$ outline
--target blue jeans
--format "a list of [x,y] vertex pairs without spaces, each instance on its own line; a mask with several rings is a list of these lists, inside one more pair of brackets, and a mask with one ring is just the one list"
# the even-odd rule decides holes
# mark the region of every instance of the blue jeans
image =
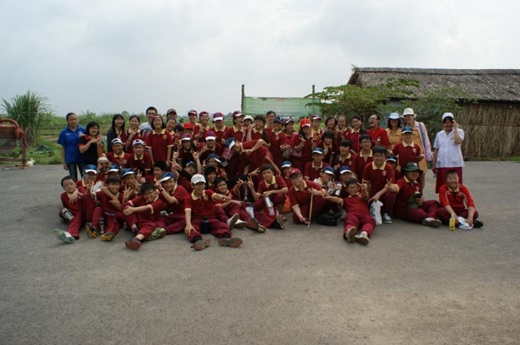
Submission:
[[67,163],[68,171],[69,169],[69,175],[75,180],[73,181],[78,181],[78,176],[77,171],[79,168],[79,172],[82,179],[83,177],[83,168],[84,170],[83,163],[81,162],[74,162],[70,163]]

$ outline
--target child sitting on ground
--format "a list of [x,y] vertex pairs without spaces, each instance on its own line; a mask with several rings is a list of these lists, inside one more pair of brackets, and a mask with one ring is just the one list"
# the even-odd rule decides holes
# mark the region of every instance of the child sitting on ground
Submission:
[[101,234],[101,241],[110,241],[119,233],[120,225],[123,221],[123,215],[121,212],[121,207],[124,201],[124,194],[120,192],[121,182],[120,177],[109,177],[107,180],[105,185],[107,189],[90,195],[100,204],[94,210],[92,222],[85,225],[85,228],[89,237],[94,238]]
[[[328,196],[325,198],[343,207],[346,211],[343,238],[350,243],[356,242],[366,246],[369,242],[369,239],[375,227],[375,220],[370,214],[368,203],[368,194],[366,186],[353,179],[349,179],[346,183],[348,193],[348,197],[342,199],[338,197]],[[358,235],[357,233],[359,228],[360,232]]]
[[143,241],[147,239],[158,239],[166,234],[165,229],[157,226],[157,221],[160,216],[160,212],[166,209],[167,205],[163,200],[159,198],[153,184],[149,182],[146,182],[141,185],[140,196],[129,201],[123,205],[123,212],[127,226],[136,234],[133,238],[125,242],[126,247],[133,250],[138,250],[141,246]]
[[[474,227],[479,228],[483,226],[483,223],[477,219],[479,215],[475,207],[474,201],[469,191],[466,186],[460,183],[459,176],[457,170],[448,170],[446,173],[446,183],[439,188],[439,200],[442,207],[445,207],[438,212],[439,218],[444,224],[449,224],[450,218],[454,218],[458,227],[465,230],[469,230]],[[461,223],[458,218],[463,217],[465,223]]]
[[76,183],[71,176],[65,176],[61,181],[61,185],[65,191],[60,196],[63,208],[60,210],[59,217],[65,222],[69,224],[67,231],[56,229],[53,232],[56,237],[66,243],[71,244],[80,238],[79,233],[80,228],[82,225],[82,200],[84,195],[77,190]]

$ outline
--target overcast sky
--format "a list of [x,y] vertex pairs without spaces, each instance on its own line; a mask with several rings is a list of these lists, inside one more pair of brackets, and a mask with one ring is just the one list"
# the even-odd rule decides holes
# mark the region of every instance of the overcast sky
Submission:
[[352,65],[366,67],[467,68],[520,68],[520,19],[520,2],[511,0],[479,1],[332,0],[316,1],[265,0],[261,1],[215,0],[150,0],[144,1],[122,0],[40,0],[0,0],[0,22],[2,46],[0,57],[0,98],[9,99],[30,89],[47,97],[56,114],[63,115],[70,111],[80,114],[89,110],[100,114],[127,111],[141,114],[148,105],[155,105],[163,114],[170,106],[185,114],[190,109],[229,112],[240,108],[241,85],[245,84],[246,96],[301,97],[311,92],[312,84],[319,92],[324,87],[347,83]]

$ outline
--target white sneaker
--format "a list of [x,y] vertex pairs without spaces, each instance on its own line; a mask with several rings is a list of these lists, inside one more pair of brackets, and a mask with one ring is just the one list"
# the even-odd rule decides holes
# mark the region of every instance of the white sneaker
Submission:
[[232,217],[227,220],[227,225],[228,225],[230,230],[234,228],[235,225],[239,218],[238,212],[232,216]]
[[359,243],[363,245],[367,245],[369,242],[368,234],[364,231],[357,235],[355,235],[355,242]]
[[241,229],[247,226],[248,224],[248,222],[240,220],[239,218],[236,222],[234,227],[236,228],[240,228]]
[[383,216],[383,223],[387,224],[391,224],[392,222],[392,220],[390,216],[386,213],[384,213]]

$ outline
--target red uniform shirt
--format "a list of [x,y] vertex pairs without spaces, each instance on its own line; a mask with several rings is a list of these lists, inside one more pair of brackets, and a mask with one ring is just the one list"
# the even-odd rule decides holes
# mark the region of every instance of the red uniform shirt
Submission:
[[223,139],[226,140],[231,137],[236,138],[234,139],[242,143],[245,139],[245,134],[244,129],[239,130],[234,126],[232,126],[225,131],[223,135]]
[[304,182],[304,186],[301,190],[297,188],[293,185],[289,191],[288,194],[291,206],[292,207],[296,205],[306,205],[310,204],[311,199],[311,195],[309,189],[313,188],[314,189],[321,190],[322,188],[320,185],[314,182],[305,180]]
[[399,188],[399,191],[396,198],[395,207],[395,213],[399,218],[403,218],[406,214],[408,207],[409,203],[413,202],[413,197],[415,192],[422,192],[421,184],[417,181],[413,182],[410,181],[405,177],[397,181],[396,183]]
[[394,146],[392,151],[398,158],[398,165],[402,168],[406,167],[409,162],[413,162],[418,163],[420,159],[419,158],[420,153],[421,155],[421,150],[419,145],[415,143],[412,143],[409,145],[403,143],[399,143]]
[[373,156],[371,151],[369,155],[365,156],[362,155],[362,152],[360,152],[356,154],[352,160],[351,171],[356,174],[356,176],[360,181],[362,178],[362,176],[365,166],[373,161]]
[[278,190],[287,187],[285,182],[283,178],[279,175],[275,175],[273,178],[274,182],[273,180],[269,185],[264,178],[261,180],[258,187],[257,192],[261,194],[266,191],[273,190]]
[[149,153],[146,152],[145,151],[141,157],[136,157],[135,154],[130,155],[130,156],[127,161],[127,167],[139,172],[144,176],[147,172],[151,170],[152,165],[151,160]]
[[350,140],[351,144],[351,148],[354,152],[359,153],[360,149],[360,144],[359,139],[362,134],[366,134],[366,131],[362,129],[358,130],[360,131],[355,132],[351,130],[352,131],[348,131],[345,135],[346,139]]
[[[113,199],[111,198],[102,191],[100,191],[96,193],[96,197],[99,202],[101,208],[102,208],[104,212],[110,215],[115,215],[115,213],[120,211],[120,209],[115,207],[110,201]],[[121,205],[123,204],[123,193],[118,193],[117,198]]]
[[174,204],[169,204],[166,200],[162,195],[163,193],[160,194],[160,198],[169,205],[167,210],[175,215],[184,216],[185,205],[186,201],[190,196],[189,194],[183,186],[176,184],[174,190],[170,194],[178,200],[178,204],[172,203]]
[[224,126],[221,130],[217,129],[216,127],[212,129],[215,133],[216,137],[216,142],[222,144],[223,144],[223,140],[224,134],[227,129],[228,128]]
[[286,144],[286,140],[287,140],[285,133],[282,131],[276,133],[273,131],[268,131],[269,141],[270,145],[270,150],[275,160],[278,164],[282,162],[283,159],[281,146]]
[[212,197],[215,193],[211,190],[205,190],[202,196],[198,197],[192,192],[186,200],[185,209],[191,209],[192,216],[203,217],[214,217],[214,209],[218,202],[213,201]]
[[67,194],[67,192],[63,192],[60,196],[62,203],[63,207],[68,209],[74,216],[80,212],[81,211],[83,194],[82,196],[78,196],[78,199],[73,203],[71,203]]
[[329,166],[329,164],[325,162],[322,161],[321,165],[319,166],[315,166],[313,161],[305,163],[304,174],[305,179],[312,181],[321,176],[322,169],[325,167]]
[[343,198],[343,206],[345,210],[349,213],[360,215],[370,215],[368,204],[368,202],[358,195],[354,195],[356,196],[350,196]]
[[106,156],[111,163],[120,166],[121,169],[126,168],[127,163],[128,159],[131,155],[131,154],[123,152],[119,155],[115,155],[113,151],[106,153]]
[[340,156],[342,155],[337,155],[335,161],[335,165],[339,165],[339,167],[343,166],[347,166],[351,168],[352,171],[352,168],[354,155],[349,152],[349,154],[345,157]]
[[475,208],[474,201],[468,189],[464,185],[460,184],[458,190],[453,191],[448,188],[447,184],[445,184],[440,187],[439,192],[439,200],[442,207],[449,205],[455,210],[464,210],[471,206],[471,207]]
[[391,165],[384,162],[380,168],[376,167],[374,161],[370,164],[366,164],[364,169],[362,177],[363,181],[370,182],[370,192],[369,197],[371,197],[378,192],[383,189],[388,182],[393,183],[394,181],[394,173]]
[[159,217],[161,211],[166,209],[168,205],[164,201],[158,197],[150,203],[146,203],[145,199],[141,196],[133,199],[127,202],[123,207],[123,210],[127,206],[139,207],[141,206],[150,205],[151,207],[149,211],[141,212],[136,212],[135,214],[139,222],[145,222],[156,221]]
[[[266,146],[262,146],[253,152],[248,154],[241,152],[240,155],[240,161],[238,170],[241,175],[243,172],[245,167],[249,165],[249,172],[261,167],[261,166],[270,162],[265,158],[269,156],[272,161],[273,157],[272,154]],[[243,150],[248,150],[252,148],[257,142],[255,139],[250,141],[242,142]]]
[[152,149],[153,160],[154,162],[161,161],[167,162],[171,158],[167,156],[168,148],[173,146],[173,140],[170,134],[164,129],[159,133],[153,131],[147,136],[146,141],[146,146]]

